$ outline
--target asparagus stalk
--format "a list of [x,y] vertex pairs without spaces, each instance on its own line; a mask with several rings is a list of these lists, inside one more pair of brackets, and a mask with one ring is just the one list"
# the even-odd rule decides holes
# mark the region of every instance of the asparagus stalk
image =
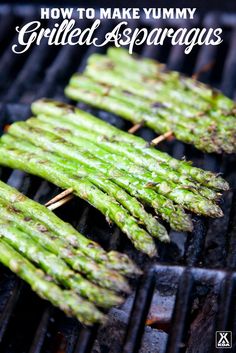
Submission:
[[38,156],[32,153],[23,153],[17,150],[1,146],[0,164],[23,170],[32,174],[42,177],[60,187],[66,189],[72,187],[76,195],[90,203],[92,205],[105,215],[107,220],[114,221],[120,228],[132,241],[137,248],[151,256],[156,256],[156,248],[151,236],[144,230],[138,226],[136,220],[121,206],[114,199],[103,192],[85,178],[82,178],[72,174],[68,177],[66,169],[63,169],[63,166],[58,166],[50,162],[42,156]]
[[97,286],[69,268],[63,260],[62,260],[56,255],[47,250],[37,242],[32,239],[29,235],[15,227],[13,223],[9,222],[9,213],[1,205],[0,234],[9,244],[28,259],[34,263],[55,280],[66,288],[73,290],[80,295],[88,299],[95,304],[102,307],[108,308],[114,305],[120,304],[123,300],[111,291]]
[[[20,128],[18,123],[17,125],[19,126],[11,127],[12,134],[21,134],[24,138],[32,143],[50,151],[56,152],[63,156],[77,162],[77,168],[76,175],[80,175],[82,165],[79,166],[78,163],[82,163],[87,169],[92,167],[93,171],[91,172],[87,171],[83,176],[90,179],[90,181],[95,182],[94,177],[94,173],[97,173],[97,177],[105,176],[105,179],[109,178],[126,190],[133,196],[150,205],[156,210],[157,214],[161,214],[162,217],[170,223],[173,229],[180,230],[189,231],[192,229],[192,225],[190,217],[186,215],[181,206],[174,205],[172,201],[167,199],[167,198],[161,194],[168,194],[170,190],[165,181],[159,179],[160,183],[157,187],[161,193],[157,193],[153,190],[147,188],[146,184],[129,174],[120,171],[106,163],[103,162],[86,151],[81,151],[69,143],[65,143],[66,150],[62,149],[60,144],[58,147],[58,138],[51,137],[54,142],[47,139],[42,141],[38,133],[32,140],[32,132],[36,132],[31,128],[31,132],[30,136],[26,132],[25,128]],[[182,192],[177,193],[178,202],[181,203],[181,200],[185,198],[186,189],[184,187]],[[71,165],[71,160],[67,164]],[[60,167],[63,167],[62,162]],[[186,206],[187,208],[187,203],[185,201]],[[173,197],[174,190],[172,194]]]
[[[137,218],[139,223],[144,225],[149,233],[153,236],[159,238],[160,240],[165,242],[169,240],[168,234],[166,230],[150,213],[146,212],[143,206],[139,201],[132,197],[126,192],[112,181],[103,178],[99,175],[96,177],[92,176],[92,172],[95,171],[90,168],[91,174],[89,172],[88,178],[92,182],[98,187],[105,192],[112,196],[130,212],[130,214]],[[42,153],[40,149],[38,149],[31,145],[27,145],[25,142],[19,141],[15,139],[9,135],[5,135],[2,139],[3,142],[8,145],[14,147],[18,149],[24,148],[27,152],[34,152],[39,155]],[[89,170],[85,170],[81,165],[79,172],[83,175],[87,174]],[[77,173],[78,167],[70,168],[70,164],[66,163],[70,169],[68,170],[72,170]],[[52,155],[48,155],[48,159],[50,156],[53,163],[55,160]],[[60,163],[65,166],[65,162],[64,160]]]
[[197,136],[197,132],[198,131],[194,130],[195,135],[183,128],[182,124],[179,123],[177,126],[174,126],[167,121],[160,115],[157,116],[153,114],[151,115],[139,109],[136,109],[132,104],[128,104],[121,99],[114,98],[108,95],[101,95],[94,91],[71,86],[67,86],[65,89],[66,96],[73,100],[77,101],[81,101],[85,103],[89,104],[100,109],[103,109],[112,113],[115,113],[134,124],[144,124],[148,127],[154,130],[156,132],[162,134],[172,130],[176,138],[183,141],[187,143],[200,144],[198,147],[200,149],[204,149],[208,152],[213,152],[216,148],[213,141],[206,140],[200,140]]
[[[175,110],[178,114],[182,114],[184,117],[192,119],[199,113],[199,109],[193,107],[186,102],[180,101],[180,98],[172,93],[166,92],[166,88],[162,83],[157,91],[153,86],[146,88],[139,77],[140,82],[134,82],[132,75],[137,73],[132,73],[129,79],[130,72],[125,72],[126,68],[122,67],[122,72],[117,71],[112,68],[112,70],[107,70],[102,65],[102,74],[104,70],[104,75],[98,75],[94,68],[89,66],[83,75],[76,73],[70,78],[70,86],[94,90],[99,94],[108,94],[114,97],[118,97],[137,105],[140,108],[149,109],[155,107],[156,103],[160,103],[159,106],[167,107]],[[101,65],[96,66],[96,71],[101,69]],[[166,99],[171,96],[171,101]],[[205,109],[209,109],[208,105]]]
[[34,291],[41,297],[50,301],[54,305],[58,307],[70,316],[75,316],[78,320],[87,325],[91,325],[97,322],[105,321],[105,316],[91,303],[83,299],[71,291],[62,289],[51,281],[41,270],[36,267],[10,246],[2,237],[0,240],[0,262],[3,264],[29,284]]
[[[141,183],[139,187],[135,181],[136,186],[132,187],[133,178],[129,183],[119,173],[115,172],[115,174],[111,176],[109,171],[108,174],[107,178],[113,178],[120,186],[128,191],[132,195],[138,198],[146,204],[154,208],[154,209],[158,215],[160,213],[164,220],[170,223],[172,228],[181,231],[191,231],[193,226],[192,225],[191,218],[183,211],[181,207],[177,206],[170,200],[161,195],[156,194],[153,190],[148,189],[144,190]],[[71,174],[71,170],[78,175],[83,175],[96,184],[99,183],[101,188],[101,179],[102,177],[101,172],[87,165],[85,167],[77,162],[71,161],[67,161],[51,153],[43,152],[44,155],[50,162],[58,164],[58,166],[62,166],[65,171],[67,168],[69,174]],[[42,151],[38,148],[21,140],[18,140],[6,135],[3,138],[4,143],[9,146],[13,147],[19,150],[25,151],[30,153],[33,152],[38,155],[42,155]],[[163,241],[167,241],[166,235],[161,235],[159,230],[159,238]]]
[[[16,223],[18,228],[22,230],[27,232],[34,240],[42,245],[46,249],[55,254],[61,258],[73,268],[77,269],[77,265],[76,261],[77,257],[81,257],[81,251],[72,247],[63,237],[58,236],[43,223],[34,219],[34,218],[23,212],[18,208],[14,205],[7,203],[7,201],[0,198],[0,206],[5,204],[5,208],[2,208],[1,215],[2,218],[4,214],[4,218]],[[108,269],[116,270],[123,274],[128,275],[141,274],[140,269],[131,261],[127,255],[118,252],[112,251],[107,253],[108,259],[98,263],[105,264]],[[7,207],[10,212],[6,212],[6,207]]]
[[[78,251],[65,245],[60,239],[56,237],[54,233],[49,231],[46,226],[34,220],[27,216],[14,206],[10,206],[6,206],[4,200],[0,200],[1,218],[13,223],[16,224],[20,231],[26,232],[31,236],[32,240],[41,246],[67,263],[71,268],[84,274],[90,280],[98,284],[103,287],[115,290],[126,290],[128,288],[121,275],[117,272],[109,269],[109,265],[101,264],[96,263]],[[116,281],[120,283],[112,283]],[[8,207],[8,211],[5,209]]]
[[[87,89],[80,86],[80,81],[79,79],[76,87],[69,85],[64,92],[71,98],[77,100],[81,100],[96,107],[104,109],[117,114],[134,123],[139,123],[144,122],[146,126],[151,128],[158,133],[164,133],[168,131],[172,131],[178,139],[187,143],[191,143],[200,149],[209,152],[220,152],[223,150],[229,153],[233,152],[235,148],[235,139],[232,127],[228,130],[223,126],[220,132],[216,131],[217,125],[212,127],[203,120],[203,124],[192,122],[187,118],[180,117],[173,111],[158,103],[158,107],[156,108],[157,104],[153,105],[154,108],[148,110],[139,108],[140,104],[134,104],[134,98],[131,102],[131,97],[121,92],[116,96],[112,96],[112,93],[105,87],[108,93],[100,93],[93,88],[93,81],[90,82]],[[119,76],[121,81],[123,78]],[[101,83],[100,87],[104,87]]]
[[[178,87],[178,91],[173,90],[173,79],[165,82],[160,76],[158,80],[144,75],[138,71],[131,70],[125,66],[113,61],[104,55],[94,54],[89,57],[87,66],[84,73],[92,78],[96,81],[111,86],[110,88],[113,92],[114,87],[120,87],[125,92],[127,91],[134,94],[152,101],[155,102],[161,102],[176,109],[176,103],[179,103],[184,112],[184,116],[192,116],[195,111],[204,111],[209,110],[209,103],[201,99],[197,99],[195,94],[195,100],[191,106],[189,103],[189,99],[193,97],[193,92],[184,90]],[[71,77],[70,84],[73,86],[77,86],[80,75],[76,74]],[[96,72],[97,70],[102,73],[102,77],[98,76]],[[167,97],[171,98],[171,103],[167,98]],[[122,76],[123,80],[120,80]],[[185,94],[183,97],[183,91]]]
[[234,109],[234,102],[219,92],[217,92],[209,87],[197,81],[183,76],[178,73],[173,71],[169,72],[164,72],[162,66],[154,60],[144,58],[140,59],[139,57],[131,56],[125,49],[121,48],[109,48],[107,52],[108,55],[112,60],[128,67],[132,70],[142,73],[144,75],[159,78],[161,70],[163,73],[162,77],[166,81],[170,80],[175,80],[176,84],[181,87],[185,87],[192,90],[199,96],[203,99],[223,109]]
[[[87,77],[75,74],[70,81],[70,86],[80,89],[88,90],[92,92],[96,91],[100,95],[108,95],[113,98],[120,99],[127,104],[132,104],[137,109],[142,109],[151,115],[161,116],[172,125],[171,129],[176,129],[176,125],[180,125],[182,130],[184,129],[195,134],[204,136],[205,139],[213,140],[219,151],[223,148],[228,152],[234,152],[235,138],[236,130],[233,128],[235,119],[231,117],[224,117],[219,113],[210,114],[211,109],[209,107],[204,110],[200,110],[201,115],[199,118],[199,110],[189,107],[185,101],[190,102],[197,99],[193,95],[188,94],[184,91],[180,94],[176,93],[176,89],[172,87],[161,86],[157,92],[155,89],[156,85],[147,84],[147,79],[140,79],[140,82],[130,81],[125,72],[120,74],[115,72],[114,69],[101,68],[101,65],[95,64],[96,65],[88,66],[85,73],[97,82],[92,81]],[[99,84],[96,82],[104,83],[105,85]],[[112,85],[108,89],[108,85]],[[207,110],[207,114],[203,112]]]
[[[216,120],[218,124],[222,124],[230,127],[235,117],[233,116],[223,116],[223,111],[214,109],[211,104],[200,97],[197,97],[195,92],[191,90],[186,90],[186,87],[179,87],[176,91],[176,81],[172,79],[170,74],[170,80],[164,80],[160,71],[158,79],[156,79],[151,76],[144,75],[138,70],[131,70],[126,66],[112,60],[106,56],[99,54],[94,54],[89,57],[86,71],[91,72],[91,77],[96,77],[96,81],[110,84],[116,87],[120,87],[124,89],[124,93],[128,91],[138,95],[139,99],[143,96],[150,101],[163,103],[164,105],[172,108],[183,115],[183,117],[197,118],[200,110],[202,119],[198,119],[198,122],[209,120],[209,121]],[[76,86],[78,79],[76,73],[71,79],[71,84]],[[98,76],[95,70],[104,73]],[[110,91],[115,90],[111,86]],[[111,76],[115,73],[115,77]],[[121,75],[123,79],[119,79]]]
[[119,50],[113,47],[112,47],[107,50],[107,54],[109,58],[110,58],[116,62],[121,63],[123,66],[126,62],[126,64],[130,69],[135,70],[136,70],[138,66],[140,72],[143,74],[151,75],[155,75],[161,71],[164,71],[166,67],[158,62],[154,60],[147,58],[140,60],[138,56],[135,56],[135,54],[131,56],[124,48],[120,48]]
[[66,223],[61,220],[49,210],[43,206],[29,199],[16,190],[12,188],[6,184],[0,181],[0,197],[7,200],[12,203],[16,205],[20,209],[26,212],[31,216],[39,220],[43,223],[48,225],[56,234],[62,237],[72,246],[78,248],[82,251],[87,255],[97,260],[108,260],[106,252],[96,243],[88,239],[75,230],[70,224]]
[[[93,151],[93,153],[104,161],[116,166],[119,169],[124,170],[144,180],[156,182],[155,178],[159,176],[166,176],[168,173],[168,179],[195,191],[205,197],[211,200],[216,200],[219,198],[220,194],[198,183],[188,180],[185,175],[183,175],[171,169],[165,164],[157,162],[154,166],[158,172],[150,172],[146,169],[140,166],[134,165],[132,161],[135,158],[133,154],[129,155],[129,150],[120,143],[113,143],[109,144],[109,138],[103,139],[99,134],[80,127],[75,121],[75,123],[62,118],[58,122],[58,118],[42,115],[40,115],[36,118],[27,119],[27,124],[33,126],[42,128],[59,136],[63,133],[63,137],[67,142],[71,142],[82,149]],[[125,155],[130,156],[130,160]],[[117,154],[120,151],[121,155]],[[134,152],[137,152],[133,149]]]
[[[68,142],[64,139],[42,129],[29,127],[26,123],[20,122],[12,125],[8,130],[11,135],[16,136],[20,136],[34,144],[38,145],[40,147],[50,151],[55,152],[66,158],[73,159],[88,166],[92,166],[99,171],[107,172],[106,176],[109,176],[118,182],[118,180],[122,180],[124,184],[129,184],[145,193],[145,189],[143,183],[138,181],[135,177],[127,173],[123,174],[116,168],[111,169],[109,164],[104,163],[103,161],[95,157],[88,152],[81,151],[74,145]],[[221,217],[223,214],[220,208],[215,204],[201,196],[195,194],[182,186],[166,180],[160,177],[155,177],[156,181],[153,186],[161,195],[166,196],[170,199],[188,209],[198,214],[201,214],[213,217]]]
[[[94,262],[90,259],[88,261],[88,258],[82,254],[76,253],[76,256],[70,263],[74,270],[80,271],[81,273],[85,274],[88,279],[99,285],[110,289],[119,291],[125,289],[123,290],[129,292],[129,288],[125,280],[118,272],[107,269],[104,265],[98,264]],[[6,234],[2,229],[2,235]],[[34,253],[33,255],[36,260],[36,256]],[[23,239],[22,241],[22,250],[23,248]],[[34,250],[31,248],[32,252]],[[26,248],[27,250],[27,243]]]
[[[73,261],[73,257],[70,256],[72,250],[74,255],[82,253],[87,256],[100,263],[106,264],[108,268],[121,271],[125,274],[140,274],[140,271],[137,267],[125,254],[121,254],[117,252],[106,253],[98,244],[88,239],[75,230],[70,224],[64,222],[45,207],[35,202],[23,195],[15,189],[4,183],[0,179],[0,200],[12,204],[17,210],[17,214],[14,214],[14,217],[18,216],[20,211],[27,216],[23,220],[23,227],[29,225],[28,229],[30,232],[30,225],[33,231],[33,223],[36,222],[35,226],[38,236],[44,236],[49,235],[49,238],[57,243],[58,247],[64,249],[61,253]],[[53,243],[51,243],[50,251],[53,251]],[[55,238],[54,233],[59,237]],[[80,244],[78,241],[79,238]]]
[[147,148],[147,142],[141,138],[124,132],[113,126],[99,119],[92,115],[72,106],[48,99],[42,99],[32,103],[32,111],[36,114],[43,114],[60,118],[64,118],[80,125],[80,126],[98,133],[101,137],[108,138],[115,142],[122,143],[132,144],[136,153],[134,161],[140,165],[139,156],[145,156],[149,155],[152,159],[152,163],[160,162],[169,165],[170,168],[179,172],[189,178],[195,180],[204,185],[218,189],[228,190],[229,186],[227,182],[223,178],[219,177],[213,173],[194,167],[188,162],[178,160],[165,153],[158,150],[150,146]]

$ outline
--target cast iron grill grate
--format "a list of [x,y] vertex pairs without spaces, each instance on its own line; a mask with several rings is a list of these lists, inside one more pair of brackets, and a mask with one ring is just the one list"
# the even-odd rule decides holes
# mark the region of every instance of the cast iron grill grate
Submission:
[[[64,220],[69,221],[83,233],[100,242],[106,249],[113,248],[126,252],[146,270],[144,278],[139,282],[135,297],[131,296],[121,308],[111,310],[109,324],[104,328],[95,327],[91,329],[83,327],[75,320],[66,318],[63,314],[38,298],[29,288],[8,271],[0,266],[0,352],[5,353],[75,353],[92,352],[96,353],[168,352],[210,352],[214,346],[214,330],[231,330],[236,333],[235,302],[236,234],[235,156],[208,156],[180,142],[163,142],[159,147],[178,159],[185,156],[198,166],[218,172],[223,172],[233,189],[225,196],[222,204],[225,214],[224,219],[210,220],[195,216],[195,228],[192,234],[171,232],[171,243],[160,247],[158,264],[134,250],[131,244],[117,229],[109,227],[102,216],[95,210],[79,199],[74,200],[57,211]],[[30,6],[0,6],[0,129],[16,120],[26,119],[30,113],[30,103],[40,97],[47,96],[67,102],[63,90],[73,72],[83,70],[88,56],[97,49],[77,46],[50,47],[44,42],[22,55],[14,55],[10,48],[16,40],[14,26],[36,19],[39,15],[38,8]],[[220,88],[232,98],[236,98],[236,15],[217,13],[209,13],[205,17],[197,19],[195,25],[224,27],[224,41],[222,47],[207,47],[195,48],[192,54],[185,56],[181,47],[136,47],[138,53],[166,62],[170,68],[189,74],[198,71],[207,64],[212,63],[212,68],[200,76],[202,80]],[[43,203],[50,197],[58,193],[59,189],[46,182],[18,171],[2,168],[0,172],[0,177],[31,197]],[[129,125],[121,119],[111,114],[80,104],[83,108],[127,131]],[[191,23],[161,21],[154,26],[191,26]],[[99,36],[105,33],[115,24],[110,21],[104,21]],[[139,133],[145,138],[150,139],[155,136],[149,129],[143,129]],[[131,21],[130,26],[142,25],[138,22]],[[89,21],[83,21],[80,26],[89,26]],[[142,24],[150,27],[155,24],[143,22]],[[147,320],[149,325],[145,326]]]

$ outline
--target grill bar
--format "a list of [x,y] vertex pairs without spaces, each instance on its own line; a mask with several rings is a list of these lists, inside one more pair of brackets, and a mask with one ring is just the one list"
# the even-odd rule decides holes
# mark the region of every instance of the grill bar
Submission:
[[14,286],[13,290],[9,290],[8,293],[4,293],[6,294],[10,297],[9,298],[6,304],[3,312],[1,313],[0,318],[0,342],[1,342],[7,327],[9,323],[11,317],[14,311],[15,307],[20,295],[22,288],[22,283],[18,280],[16,280],[14,284]]
[[176,300],[172,321],[172,330],[169,337],[166,353],[177,353],[184,352],[186,348],[185,346],[186,342],[186,338],[188,326],[190,319],[190,312],[192,301],[193,279],[192,273],[187,270],[183,273],[181,278],[177,295]]
[[230,269],[235,270],[236,266],[236,193],[234,193],[234,196],[232,201],[232,205],[230,218],[228,230],[228,240],[229,238],[228,251],[227,264]]
[[47,330],[49,325],[50,315],[50,310],[48,307],[44,312],[41,319],[35,334],[34,337],[32,344],[29,350],[29,353],[40,353],[42,352],[42,348],[47,334]]
[[144,281],[140,283],[140,285],[136,293],[136,295],[131,313],[130,320],[127,329],[122,353],[133,353],[137,352],[140,346],[143,332],[147,315],[148,314],[154,289],[155,281],[154,271],[150,271]]
[[91,352],[96,336],[98,327],[94,327],[93,329],[83,329],[80,334],[75,348],[73,352],[76,353],[87,353]]
[[26,61],[25,65],[23,67],[14,83],[11,87],[6,96],[5,100],[15,102],[21,95],[32,83],[39,72],[44,63],[45,58],[48,54],[48,49],[47,51],[48,45],[45,39],[40,46],[35,47]]

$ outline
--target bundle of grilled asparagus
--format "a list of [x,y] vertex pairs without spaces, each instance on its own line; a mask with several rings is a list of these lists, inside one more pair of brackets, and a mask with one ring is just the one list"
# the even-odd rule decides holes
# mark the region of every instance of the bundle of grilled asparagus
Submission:
[[192,166],[187,162],[177,160],[147,144],[143,139],[122,131],[99,119],[75,107],[51,100],[46,99],[33,102],[32,110],[37,117],[33,117],[24,122],[19,122],[12,124],[5,135],[1,138],[0,149],[0,164],[25,171],[42,177],[64,189],[72,189],[74,194],[87,201],[104,214],[108,221],[114,222],[129,238],[136,248],[151,256],[156,256],[156,248],[153,236],[161,241],[168,242],[169,238],[167,231],[160,220],[166,221],[174,229],[178,231],[191,231],[193,226],[190,214],[186,210],[202,215],[213,217],[220,217],[224,214],[217,204],[220,195],[220,191],[229,189],[227,182],[219,176]]
[[45,207],[27,198],[16,190],[0,181],[0,261],[23,279],[42,297],[48,300],[68,314],[77,317],[81,322],[88,325],[105,320],[105,315],[96,307],[107,308],[121,303],[123,299],[118,293],[123,292],[129,292],[129,286],[123,275],[130,275],[139,274],[140,270],[136,266],[126,255],[113,251],[107,253],[96,243],[88,239],[79,233],[70,225],[61,220]]
[[224,152],[229,153],[236,152],[236,107],[234,102],[219,92],[195,80],[183,76],[176,72],[167,70],[165,66],[153,60],[138,57],[121,48],[109,48],[106,55],[94,54],[89,57],[87,66],[83,74],[76,74],[72,77],[68,86],[65,90],[66,95],[75,101],[82,101],[94,106],[117,114],[135,124],[142,124],[148,126],[156,132],[163,134],[170,131],[178,139],[184,142],[192,144],[202,151],[220,153]]

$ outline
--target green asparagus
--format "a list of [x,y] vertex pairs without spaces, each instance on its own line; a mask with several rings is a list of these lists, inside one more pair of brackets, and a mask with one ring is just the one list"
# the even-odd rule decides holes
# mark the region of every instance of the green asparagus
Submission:
[[45,271],[49,275],[65,287],[75,291],[82,296],[87,298],[95,304],[102,307],[109,307],[122,303],[122,297],[117,296],[109,290],[97,286],[73,271],[66,265],[66,263],[53,253],[47,250],[37,242],[33,240],[30,236],[21,230],[17,229],[14,225],[14,223],[9,222],[9,213],[0,205],[1,212],[0,225],[0,236],[4,238],[9,244],[27,258]]
[[196,94],[205,100],[223,109],[233,109],[235,106],[234,102],[219,92],[216,93],[214,90],[203,84],[193,79],[188,78],[183,76],[176,72],[165,72],[162,66],[154,60],[144,58],[140,60],[140,58],[133,55],[131,56],[125,49],[121,48],[109,48],[107,52],[108,56],[114,61],[126,66],[135,71],[140,72],[145,75],[159,78],[159,73],[163,70],[163,78],[167,82],[170,78],[173,80],[180,86],[193,90]]
[[[79,166],[79,173],[82,175],[86,175],[88,172],[88,178],[92,182],[98,187],[105,192],[112,196],[121,204],[136,218],[137,218],[139,223],[144,225],[149,233],[153,236],[158,238],[163,241],[169,241],[168,234],[166,230],[152,215],[145,211],[143,205],[117,185],[113,182],[109,180],[103,178],[99,174],[98,177],[92,176],[93,170],[89,169],[85,170],[83,166]],[[36,148],[32,145],[15,139],[9,135],[5,135],[2,139],[3,143],[8,145],[14,147],[18,149],[23,149],[29,152],[33,152],[39,155],[43,152],[41,150]],[[71,169],[71,164],[61,160],[61,164],[67,167],[74,172],[77,172],[78,166],[74,164]],[[52,163],[58,161],[53,155],[47,154],[47,158],[51,158]]]
[[[100,134],[101,138],[108,139],[111,141],[121,143],[126,143],[133,146],[134,150],[134,162],[142,166],[146,166],[145,157],[149,156],[153,158],[151,159],[153,167],[158,162],[168,165],[172,169],[177,171],[181,174],[185,175],[187,178],[195,180],[204,185],[218,189],[228,190],[229,186],[227,182],[222,178],[210,172],[194,167],[187,162],[178,160],[170,156],[166,153],[160,151],[150,146],[148,147],[146,141],[139,137],[126,133],[107,123],[81,110],[69,105],[48,99],[44,99],[36,101],[32,105],[32,111],[36,114],[43,114],[65,119],[74,122],[82,127]],[[139,159],[143,156],[142,160]]]
[[[20,136],[34,144],[49,151],[58,153],[59,154],[66,158],[77,160],[79,162],[103,171],[106,174],[117,181],[122,179],[123,185],[127,184],[132,185],[132,187],[142,191],[142,195],[146,191],[142,182],[137,181],[137,179],[128,173],[123,174],[116,168],[111,169],[110,165],[105,163],[88,152],[80,151],[76,146],[57,136],[42,129],[30,127],[25,122],[20,122],[12,125],[9,129],[9,133],[14,136]],[[214,217],[221,217],[223,214],[220,208],[215,204],[201,196],[194,193],[180,185],[175,184],[160,177],[156,178],[156,182],[152,185],[161,195],[166,196],[178,204],[196,213]]]
[[[191,231],[193,226],[192,225],[191,218],[183,211],[181,207],[177,206],[170,200],[161,195],[157,194],[152,190],[148,189],[144,190],[141,184],[139,188],[135,180],[135,187],[126,182],[126,176],[124,179],[119,172],[112,173],[112,170],[108,172],[108,178],[114,178],[117,183],[135,197],[139,198],[140,200],[154,208],[156,213],[161,215],[163,219],[170,223],[170,224],[173,229],[185,231]],[[64,170],[68,169],[68,173],[72,174],[71,171],[77,175],[82,175],[88,178],[93,182],[98,182],[101,186],[101,178],[103,178],[101,172],[87,165],[78,164],[78,161],[75,162],[70,160],[69,162],[53,154],[44,152],[43,155],[51,162],[63,167]],[[6,134],[3,138],[4,144],[15,148],[18,150],[29,152],[33,152],[38,155],[42,155],[42,151],[38,148],[21,140],[14,139]],[[159,230],[159,238],[167,242],[167,239],[165,232],[161,237]],[[131,183],[134,183],[133,178]]]
[[[87,257],[72,248],[65,248],[65,246],[61,247],[61,242],[54,236],[48,232],[46,227],[40,223],[36,223],[25,216],[14,206],[10,208],[8,214],[1,206],[1,212],[5,218],[12,222],[15,222],[21,231],[27,230],[29,235],[42,246],[53,254],[55,254],[66,262],[75,270],[87,275],[88,279],[106,288],[109,288],[115,290],[121,290],[124,286],[124,292],[128,288],[123,278],[119,273],[110,270],[102,264],[97,264]],[[0,202],[0,206],[4,204],[4,202]]]
[[[73,76],[66,90],[71,99],[81,100],[107,110],[118,113],[123,117],[135,123],[142,121],[160,134],[170,130],[181,140],[188,143],[192,143],[198,148],[208,152],[220,152],[225,151],[232,154],[236,149],[236,132],[234,127],[235,113],[231,114],[232,106],[232,101],[222,95],[217,94],[217,101],[231,107],[226,113],[215,104],[216,98],[211,99],[211,103],[197,94],[202,90],[208,93],[209,89],[191,79],[179,79],[178,73],[172,72],[167,73],[160,70],[156,79],[138,69],[138,65],[142,66],[146,59],[136,61],[132,58],[127,61],[137,65],[135,70],[130,70],[129,65],[123,65],[122,61],[99,54],[92,54],[89,59],[85,74],[95,80],[106,85],[98,84],[87,77],[79,75]],[[125,58],[130,56],[122,49],[120,55],[118,49],[118,57]],[[188,89],[189,85],[195,89]]]
[[[36,231],[36,237],[40,237],[40,238],[44,247],[44,241],[52,252],[57,249],[57,246],[62,249],[60,254],[72,267],[76,268],[76,263],[73,264],[73,260],[78,257],[77,253],[81,255],[80,252],[87,256],[87,257],[104,264],[109,268],[121,271],[125,274],[139,274],[140,270],[136,266],[126,255],[115,252],[107,253],[96,243],[86,238],[75,230],[70,224],[64,222],[45,207],[31,200],[10,186],[0,181],[0,198],[1,202],[6,202],[12,205],[17,211],[12,213],[13,219],[17,219],[17,222],[21,223],[23,228],[27,226],[28,232],[32,231],[32,236]],[[57,245],[54,250],[53,242]],[[72,253],[74,257],[69,255]]]
[[88,302],[69,290],[63,290],[49,279],[41,270],[36,267],[15,250],[1,237],[0,240],[0,262],[28,283],[37,294],[43,298],[49,300],[54,305],[58,307],[70,316],[74,316],[83,323],[89,325],[105,320],[105,316],[99,311],[96,308],[93,304]]
[[[103,72],[102,69],[96,66],[87,66],[86,73],[94,80],[105,84],[106,85],[99,84],[84,76],[80,75],[74,75],[70,81],[71,87],[82,89],[86,91],[95,92],[100,96],[105,95],[120,100],[126,104],[132,104],[134,109],[141,110],[147,114],[158,116],[158,119],[164,118],[169,125],[169,129],[177,133],[177,129],[188,130],[189,134],[185,131],[185,138],[192,140],[197,147],[202,148],[200,137],[204,136],[204,142],[214,143],[212,148],[213,153],[216,149],[219,153],[223,147],[228,152],[234,152],[236,141],[235,137],[236,131],[234,127],[235,118],[223,117],[222,114],[210,113],[209,106],[206,114],[201,109],[199,117],[199,110],[189,107],[184,100],[191,103],[194,97],[189,97],[184,91],[177,101],[176,98],[176,91],[171,86],[168,91],[165,86],[160,88],[156,94],[155,87],[148,87],[146,81],[138,83],[131,81],[127,78],[125,73],[121,75],[116,73],[113,69],[109,71],[105,68]],[[139,91],[146,93],[143,98],[137,95]]]
[[185,142],[194,144],[198,148],[207,152],[218,152],[225,151],[231,154],[235,149],[235,136],[233,128],[229,129],[229,131],[223,126],[219,134],[217,130],[217,125],[200,124],[191,122],[190,119],[186,118],[187,122],[173,111],[158,103],[149,110],[137,107],[131,99],[124,93],[115,97],[110,94],[108,89],[106,94],[101,94],[94,90],[91,83],[87,89],[80,86],[80,81],[79,79],[77,87],[70,85],[66,87],[65,92],[68,97],[75,100],[80,100],[99,108],[104,109],[117,114],[135,124],[142,123],[149,127],[158,133],[164,133],[168,131],[172,131],[176,138]]
[[[191,195],[189,198],[193,200],[195,197],[195,205],[190,205],[187,200],[189,191],[184,188],[176,188],[176,190],[171,190],[167,183],[162,179],[159,178],[159,184],[155,185],[159,192],[159,194],[146,187],[146,181],[144,183],[131,175],[123,172],[95,157],[91,153],[80,150],[64,140],[63,144],[58,144],[58,137],[44,131],[42,137],[42,131],[39,135],[33,128],[30,128],[30,135],[27,131],[26,127],[19,123],[11,127],[8,133],[18,136],[19,134],[27,140],[36,145],[52,152],[56,152],[65,157],[80,163],[85,164],[87,169],[93,167],[97,172],[99,176],[104,175],[108,178],[110,178],[128,191],[132,195],[140,199],[151,206],[166,220],[170,223],[174,230],[192,230],[192,225],[189,217],[185,214],[180,206],[176,207],[173,203],[164,196],[168,194],[168,198],[174,198],[177,203],[183,204],[187,207],[194,208],[198,213],[206,212],[209,203],[204,201],[204,197],[200,200],[197,195]],[[218,208],[210,205],[211,209],[208,214],[218,214]],[[205,204],[205,212],[202,207],[202,202],[196,204],[197,198]],[[81,166],[76,173],[78,177]],[[89,174],[91,182],[91,174],[87,173],[86,178]],[[51,142],[47,139],[51,137]]]
[[[138,95],[138,100],[145,101],[140,97],[144,96],[148,102],[161,102],[165,106],[173,108],[177,112],[182,114],[182,117],[197,118],[199,123],[207,121],[217,121],[217,123],[232,127],[232,123],[235,116],[226,116],[223,111],[216,109],[205,100],[197,97],[195,92],[191,90],[186,90],[186,87],[179,87],[178,82],[170,76],[169,80],[165,80],[166,75],[159,71],[159,75],[158,79],[153,78],[153,76],[144,75],[138,70],[131,70],[125,65],[119,63],[106,56],[99,54],[94,54],[89,57],[86,71],[99,82],[102,82],[113,85],[109,88],[112,91],[116,92],[116,90],[113,86],[123,88],[123,93],[127,92],[127,96],[129,92]],[[77,84],[77,75],[73,75],[71,82],[72,85]],[[202,119],[198,119],[199,111],[201,114]],[[102,73],[98,77],[97,72]],[[176,90],[176,83],[178,86],[178,90]]]
[[[59,136],[63,135],[63,137],[66,141],[71,142],[81,148],[89,151],[93,151],[93,153],[104,161],[116,166],[119,169],[125,170],[131,174],[133,174],[147,181],[153,180],[155,183],[155,177],[168,175],[168,179],[189,188],[190,189],[195,190],[203,196],[211,200],[217,200],[220,195],[213,190],[197,183],[187,179],[185,175],[182,175],[178,172],[169,168],[168,165],[162,163],[156,162],[154,166],[156,172],[152,169],[151,173],[146,169],[133,163],[134,156],[133,154],[129,155],[130,148],[127,148],[120,143],[108,143],[110,142],[108,138],[104,139],[98,134],[81,127],[75,122],[68,121],[62,118],[58,121],[58,119],[51,116],[40,115],[36,118],[27,119],[27,124],[33,126],[42,128]],[[130,156],[130,160],[125,156]],[[117,152],[121,152],[120,156]],[[150,158],[146,158],[150,162]],[[133,148],[132,151],[136,152]]]
[[119,204],[114,199],[103,192],[86,179],[73,174],[68,177],[66,169],[63,169],[63,166],[58,167],[57,165],[50,162],[43,157],[38,156],[32,153],[23,153],[12,148],[8,148],[1,145],[0,164],[15,168],[20,169],[35,175],[40,176],[60,187],[65,189],[69,188],[73,188],[75,194],[81,198],[87,201],[105,215],[108,221],[114,221],[127,236],[132,239],[133,242],[136,247],[150,256],[156,255],[156,248],[152,238],[147,232],[138,226],[136,220]]

